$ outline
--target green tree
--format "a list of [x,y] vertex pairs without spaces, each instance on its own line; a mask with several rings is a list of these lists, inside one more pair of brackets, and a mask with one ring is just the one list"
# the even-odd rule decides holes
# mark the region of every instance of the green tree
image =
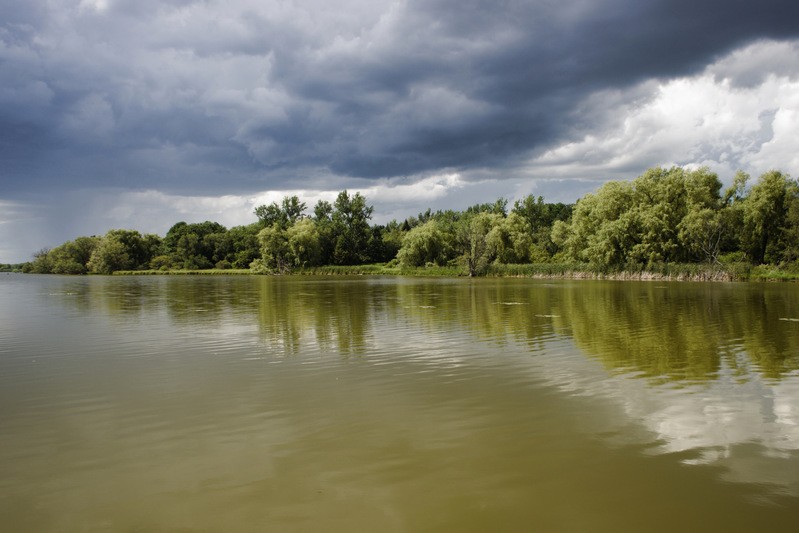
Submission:
[[463,214],[467,216],[483,213],[488,213],[498,215],[502,217],[507,216],[507,199],[503,198],[499,198],[494,203],[488,203],[476,204],[467,208]]
[[429,263],[442,265],[445,261],[444,250],[444,241],[445,237],[436,220],[432,219],[427,222],[415,227],[405,234],[402,240],[402,245],[397,254],[397,259],[402,266],[423,266]]
[[50,256],[50,248],[43,248],[33,254],[33,261],[27,264],[26,263],[25,271],[30,273],[39,274],[47,274],[52,273],[52,264]]
[[345,265],[362,264],[368,260],[368,243],[371,235],[369,223],[374,208],[367,205],[366,200],[360,193],[350,196],[345,189],[340,193],[333,204],[334,210],[332,214],[332,231],[334,238],[333,259],[336,264]]
[[527,219],[514,210],[505,218],[498,220],[487,236],[487,242],[492,254],[498,263],[509,264],[519,264],[532,262],[544,262],[550,258],[546,249],[534,240],[535,235]]
[[116,229],[110,231],[98,241],[87,264],[88,270],[94,273],[103,274],[109,274],[119,270],[136,270],[148,267],[153,255],[160,247],[160,239],[156,236],[143,236],[138,231],[132,230]]
[[588,193],[576,203],[571,222],[553,225],[552,239],[562,249],[562,253],[569,259],[592,264],[599,267],[606,267],[612,264],[624,264],[624,242],[619,242],[619,231],[605,226],[617,220],[633,206],[633,189],[631,183],[611,181],[605,184],[595,193]]
[[319,200],[314,208],[314,213],[312,218],[316,224],[320,240],[320,264],[333,264],[333,254],[335,246],[335,238],[332,219],[333,207],[331,203],[324,200]]
[[694,257],[709,263],[717,263],[720,255],[728,227],[725,223],[724,211],[707,208],[689,212],[682,220],[679,225],[679,237],[684,246]]
[[795,185],[787,199],[787,207],[783,229],[781,236],[781,258],[783,263],[794,263],[799,261],[799,194]]
[[515,202],[514,207],[511,213],[522,217],[529,225],[532,242],[531,260],[535,262],[541,262],[546,260],[558,250],[551,238],[552,228],[555,222],[568,220],[572,213],[573,205],[560,203],[546,203],[541,195],[537,197],[529,195],[523,199]]
[[306,207],[306,203],[300,201],[300,199],[296,196],[286,197],[282,200],[282,209],[288,221],[289,225],[293,225],[295,223],[302,217]]
[[293,263],[289,246],[287,231],[281,227],[279,223],[274,224],[261,230],[258,235],[261,245],[263,265],[270,271],[275,273],[282,274],[289,272]]
[[488,235],[499,222],[503,216],[490,212],[484,211],[473,215],[462,217],[457,227],[456,240],[462,253],[461,257],[468,270],[469,276],[473,277],[484,273],[493,259],[492,252],[489,245]]
[[[575,205],[571,222],[555,224],[550,234],[554,243],[566,259],[587,262],[598,268],[644,267],[660,262],[684,261],[694,257],[702,246],[701,241],[713,237],[701,234],[710,230],[708,224],[715,219],[709,214],[722,208],[720,194],[721,184],[716,175],[703,168],[691,172],[675,167],[670,169],[653,168],[631,182],[608,182],[595,193],[586,195]],[[689,213],[705,210],[710,210],[699,219],[696,214],[683,223]]]
[[277,202],[273,202],[268,205],[262,205],[255,208],[254,212],[263,228],[270,227],[275,224],[284,225],[288,222],[284,218],[284,214],[281,209],[279,204]]
[[260,227],[258,223],[245,226],[237,226],[232,228],[227,232],[231,243],[231,249],[225,257],[225,260],[229,262],[233,268],[248,268],[251,263],[261,255],[260,244],[258,238],[258,234]]
[[319,232],[314,221],[306,218],[298,221],[286,231],[286,238],[288,247],[287,260],[295,266],[299,267],[314,266],[319,264],[321,257],[321,249]]
[[69,241],[53,249],[49,253],[49,258],[51,265],[51,272],[57,274],[86,274],[88,271],[88,264],[95,249],[99,243],[100,239],[96,237],[78,237],[73,241]]
[[778,171],[771,171],[762,175],[751,189],[742,204],[744,233],[741,244],[753,263],[757,264],[778,262],[784,257],[785,237],[791,233],[786,224],[791,206],[797,197],[797,183]]
[[99,274],[110,274],[118,270],[131,270],[135,269],[137,265],[134,256],[136,255],[131,246],[132,236],[122,233],[130,230],[111,230],[102,238],[92,253],[88,266],[91,272]]
[[402,230],[402,226],[396,220],[392,220],[383,229],[380,235],[382,242],[382,257],[378,261],[383,262],[387,262],[397,258],[400,249],[406,232]]
[[214,264],[222,259],[225,250],[224,235],[228,232],[223,225],[215,222],[205,221],[206,222],[188,224],[184,222],[179,222],[172,226],[163,240],[162,252],[169,256],[171,266],[186,269],[203,269],[212,268]]
[[268,205],[263,205],[256,207],[254,211],[260,222],[263,227],[267,227],[277,224],[284,229],[292,225],[301,218],[306,208],[306,204],[296,196],[284,197],[281,203],[273,202]]

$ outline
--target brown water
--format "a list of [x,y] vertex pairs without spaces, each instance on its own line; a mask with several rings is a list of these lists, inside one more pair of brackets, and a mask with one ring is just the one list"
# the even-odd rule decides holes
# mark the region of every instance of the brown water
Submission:
[[375,278],[163,277],[73,277],[0,275],[0,531],[796,531],[799,513],[799,285]]

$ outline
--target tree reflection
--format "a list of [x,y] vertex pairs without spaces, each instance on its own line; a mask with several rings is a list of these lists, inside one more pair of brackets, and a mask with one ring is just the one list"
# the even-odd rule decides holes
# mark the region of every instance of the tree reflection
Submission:
[[719,371],[722,361],[731,368],[744,372],[740,365],[752,364],[767,377],[776,378],[799,367],[799,327],[789,331],[791,323],[779,319],[797,313],[795,300],[778,291],[760,286],[716,284],[701,284],[600,283],[583,285],[579,291],[570,291],[566,300],[566,314],[569,318],[574,340],[584,351],[598,357],[609,369],[638,372],[647,377],[674,380],[712,380]]
[[259,326],[266,340],[271,346],[282,349],[286,355],[295,355],[301,352],[308,342],[313,342],[318,350],[325,352],[336,352],[345,357],[352,355],[361,355],[365,353],[371,325],[370,319],[379,298],[374,286],[362,284],[353,285],[345,281],[315,280],[265,277],[259,280]]
[[481,339],[502,345],[509,340],[524,341],[534,350],[553,335],[568,335],[586,354],[599,359],[610,371],[627,372],[656,381],[706,381],[717,377],[723,361],[726,366],[745,374],[749,365],[768,378],[778,378],[799,368],[799,302],[796,285],[788,285],[652,283],[644,282],[570,282],[552,283],[506,280],[480,280],[473,282],[399,285],[398,290],[403,308],[428,328],[439,327],[442,321],[457,323]]
[[[100,308],[109,316],[124,319],[162,316],[176,325],[202,326],[209,328],[256,323],[266,344],[281,355],[297,355],[307,348],[348,357],[367,354],[370,349],[379,349],[382,337],[395,334],[399,324],[410,321],[428,332],[455,327],[497,347],[498,358],[509,342],[526,344],[533,354],[543,349],[552,337],[569,338],[588,356],[598,359],[609,371],[635,374],[653,381],[706,381],[714,379],[723,367],[746,377],[753,370],[775,380],[799,368],[799,287],[792,284],[754,284],[569,281],[550,282],[509,279],[363,279],[365,278],[245,277],[83,278],[57,284],[57,290],[70,296],[56,300],[79,309]],[[414,339],[406,339],[410,349]]]

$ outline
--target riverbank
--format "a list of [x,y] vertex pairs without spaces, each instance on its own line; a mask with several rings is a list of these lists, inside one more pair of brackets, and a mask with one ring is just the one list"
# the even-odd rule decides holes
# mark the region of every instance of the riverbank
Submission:
[[[481,277],[505,277],[543,279],[569,279],[683,281],[799,281],[799,272],[766,265],[752,266],[745,263],[737,263],[722,265],[692,264],[662,264],[639,269],[635,268],[613,271],[598,271],[585,264],[542,263],[519,265],[489,265]],[[334,265],[302,268],[292,271],[293,275],[348,276],[375,275],[421,277],[467,277],[469,272],[462,266],[448,266],[404,267],[389,263],[346,266]],[[117,271],[113,275],[258,275],[249,269],[210,269],[206,270],[161,270]]]
[[212,269],[190,270],[183,269],[175,270],[164,270],[158,269],[156,270],[150,269],[148,270],[122,270],[113,272],[112,275],[119,276],[137,276],[160,275],[256,275],[256,273],[249,269]]

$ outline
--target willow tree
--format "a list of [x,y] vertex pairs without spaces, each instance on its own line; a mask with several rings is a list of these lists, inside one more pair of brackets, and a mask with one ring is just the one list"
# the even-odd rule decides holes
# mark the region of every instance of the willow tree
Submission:
[[442,265],[445,261],[445,243],[446,237],[437,221],[433,219],[421,225],[414,227],[403,236],[401,247],[397,254],[397,259],[402,266],[423,266],[430,263]]
[[315,266],[319,264],[321,259],[321,250],[320,235],[314,220],[305,218],[298,221],[286,230],[286,239],[288,247],[289,260],[294,266],[299,267]]
[[743,219],[744,229],[742,245],[753,263],[778,262],[787,256],[793,256],[797,253],[785,248],[792,248],[797,244],[792,242],[796,224],[799,220],[794,220],[799,214],[799,207],[794,206],[799,200],[799,186],[795,180],[791,180],[788,176],[778,171],[771,171],[762,175],[751,189],[743,202]]
[[[675,166],[669,169],[657,168],[651,169],[631,182],[612,181],[605,184],[594,194],[588,194],[576,203],[570,224],[559,222],[553,226],[552,237],[566,258],[589,263],[600,268],[643,267],[660,262],[687,261],[695,254],[695,239],[700,238],[699,231],[693,231],[700,222],[713,222],[713,217],[708,215],[686,219],[690,213],[706,210],[713,212],[720,210],[722,206],[720,194],[721,184],[717,176],[703,167],[692,172]],[[694,239],[687,246],[686,239]]]
[[633,189],[631,183],[612,181],[605,184],[594,193],[587,194],[576,203],[571,221],[567,223],[560,222],[553,225],[552,237],[566,258],[602,267],[624,263],[626,249],[631,245],[624,240],[631,237],[617,221],[633,206]]
[[258,238],[261,245],[261,259],[254,261],[250,268],[257,270],[263,268],[267,271],[279,274],[287,273],[291,270],[293,262],[291,256],[286,229],[282,228],[279,223],[275,223],[259,231]]
[[534,241],[534,232],[528,220],[517,212],[513,212],[505,218],[497,220],[486,237],[488,245],[497,262],[505,264],[519,264],[532,262],[542,262],[549,258],[546,250]]

